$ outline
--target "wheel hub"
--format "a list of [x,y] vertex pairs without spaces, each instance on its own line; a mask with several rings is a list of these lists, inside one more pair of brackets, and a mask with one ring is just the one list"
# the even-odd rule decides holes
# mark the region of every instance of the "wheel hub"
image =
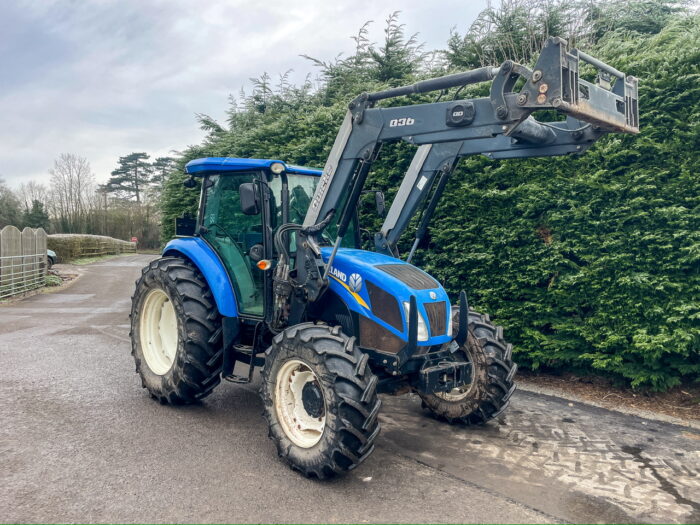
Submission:
[[302,389],[302,395],[303,407],[310,416],[317,419],[323,415],[324,409],[323,396],[316,382],[307,382]]

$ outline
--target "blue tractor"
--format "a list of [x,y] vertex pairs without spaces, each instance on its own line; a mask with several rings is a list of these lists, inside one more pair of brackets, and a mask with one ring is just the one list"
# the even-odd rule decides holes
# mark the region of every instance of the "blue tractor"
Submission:
[[[379,431],[380,393],[417,392],[428,412],[451,423],[481,424],[497,417],[507,406],[515,387],[512,348],[488,316],[469,310],[465,291],[454,305],[439,281],[410,263],[459,157],[479,153],[497,159],[582,153],[607,132],[638,132],[637,80],[553,38],[547,42],[534,69],[510,62],[375,93],[365,93],[352,101],[323,171],[295,166],[274,159],[204,158],[188,162],[186,187],[202,180],[198,219],[179,218],[176,238],[167,244],[161,257],[145,267],[133,297],[131,321],[132,353],[144,387],[160,403],[183,404],[203,399],[224,379],[237,383],[251,382],[255,367],[262,367],[261,392],[270,433],[281,457],[306,476],[325,478],[353,469],[372,453]],[[403,140],[419,146],[371,251],[362,250],[357,210],[369,170],[383,142]],[[379,100],[491,81],[490,97],[391,107],[374,107]],[[407,261],[398,252],[398,239],[422,207],[422,217]],[[540,123],[531,114],[541,109],[560,114],[566,119]],[[586,62],[598,71],[595,83],[579,78],[579,65]],[[383,210],[383,196],[377,193],[378,212]],[[512,91],[520,78],[522,88]]]

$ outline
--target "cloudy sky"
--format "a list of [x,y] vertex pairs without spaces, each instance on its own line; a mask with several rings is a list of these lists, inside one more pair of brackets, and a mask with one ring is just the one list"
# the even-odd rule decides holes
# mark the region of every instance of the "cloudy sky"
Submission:
[[145,151],[156,157],[201,141],[202,135],[193,116],[202,112],[220,120],[225,112],[228,95],[250,86],[248,79],[267,71],[273,76],[292,68],[296,82],[315,69],[311,63],[298,56],[303,53],[326,61],[354,47],[350,38],[366,20],[373,20],[371,39],[380,41],[386,16],[398,9],[409,33],[418,32],[428,49],[443,48],[452,26],[463,32],[486,5],[486,0],[441,0],[437,2],[410,0],[268,0],[262,1],[228,0],[35,0],[0,0],[0,176],[15,187],[28,180],[47,181],[49,168],[60,153],[75,153],[89,159],[98,181],[104,181],[120,156],[133,151]]

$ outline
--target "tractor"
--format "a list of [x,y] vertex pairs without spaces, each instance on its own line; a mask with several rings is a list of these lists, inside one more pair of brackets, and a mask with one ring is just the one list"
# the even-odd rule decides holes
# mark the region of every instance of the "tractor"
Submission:
[[[132,354],[143,386],[157,401],[176,405],[197,402],[211,393],[223,379],[236,383],[251,383],[256,366],[261,368],[261,395],[270,435],[282,459],[307,477],[326,478],[354,469],[373,452],[379,431],[380,394],[417,393],[429,413],[450,423],[483,424],[498,417],[506,408],[515,389],[512,347],[488,316],[469,309],[465,290],[452,301],[437,279],[410,263],[460,157],[477,154],[499,159],[582,154],[598,139],[611,132],[638,133],[637,80],[553,37],[547,40],[533,69],[507,60],[497,67],[485,67],[373,93],[365,93],[352,100],[323,170],[296,166],[275,159],[205,158],[189,161],[184,185],[191,188],[202,182],[198,218],[178,218],[175,238],[166,245],[161,256],[144,268],[132,299],[131,322]],[[370,168],[384,142],[403,140],[418,148],[370,251],[361,249],[358,206]],[[450,89],[490,80],[490,96],[387,107],[376,105],[381,100]],[[420,218],[412,248],[404,260],[399,252],[398,241],[418,212]],[[547,122],[534,119],[534,112],[551,117]],[[383,209],[383,195],[376,193],[378,209]]]

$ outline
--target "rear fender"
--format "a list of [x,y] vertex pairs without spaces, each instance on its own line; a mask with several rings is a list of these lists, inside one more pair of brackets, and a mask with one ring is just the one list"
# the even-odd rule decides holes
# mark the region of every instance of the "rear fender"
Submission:
[[163,256],[183,256],[191,261],[203,275],[211,290],[219,312],[224,317],[238,317],[237,304],[231,281],[222,261],[213,249],[202,239],[198,237],[175,238],[166,245],[163,251]]

